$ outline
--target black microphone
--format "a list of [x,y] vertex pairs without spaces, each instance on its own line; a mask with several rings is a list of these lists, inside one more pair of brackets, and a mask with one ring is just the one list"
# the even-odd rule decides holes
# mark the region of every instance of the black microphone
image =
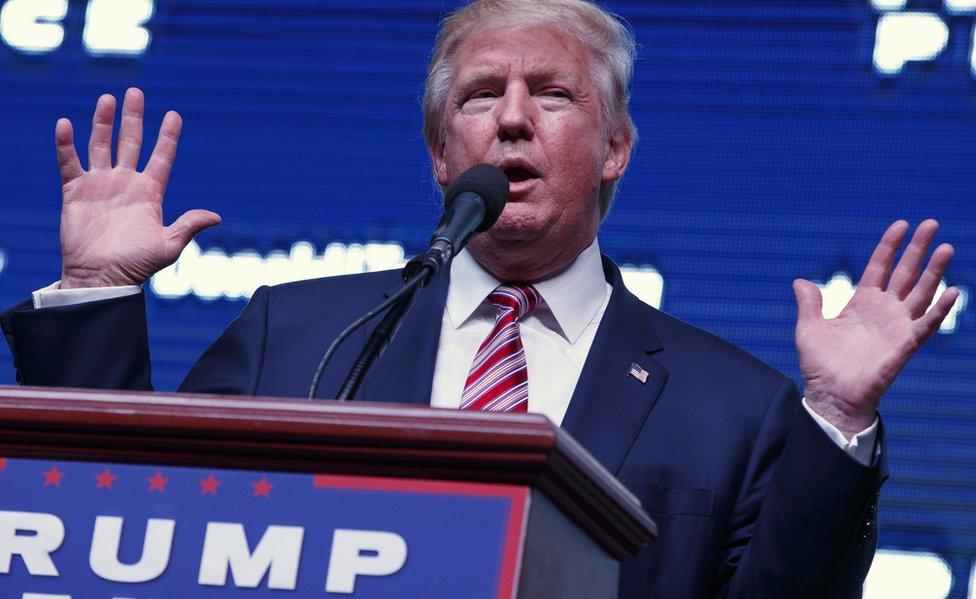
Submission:
[[339,401],[348,401],[354,397],[373,364],[389,343],[419,289],[423,288],[435,273],[450,261],[464,246],[474,233],[486,231],[496,222],[508,200],[508,178],[499,168],[486,164],[479,164],[462,173],[445,194],[445,212],[431,238],[430,248],[413,259],[403,269],[404,286],[376,307],[343,330],[326,351],[314,375],[307,398],[314,399],[324,371],[341,343],[357,329],[383,312],[390,309],[370,337],[354,363],[336,397]]
[[410,261],[404,269],[404,276],[407,280],[427,266],[430,270],[428,280],[454,257],[464,246],[474,233],[486,231],[496,222],[508,200],[509,180],[501,169],[489,164],[478,164],[463,172],[445,193],[445,211],[430,240],[430,248]]

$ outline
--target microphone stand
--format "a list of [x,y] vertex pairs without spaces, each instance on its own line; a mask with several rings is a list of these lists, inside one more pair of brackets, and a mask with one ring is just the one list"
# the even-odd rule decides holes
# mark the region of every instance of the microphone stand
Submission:
[[490,228],[501,213],[507,200],[508,178],[499,168],[481,163],[470,168],[459,176],[445,196],[448,207],[434,231],[429,249],[413,258],[403,269],[404,287],[344,329],[328,348],[315,373],[308,394],[308,400],[314,399],[324,371],[340,345],[356,330],[388,309],[387,313],[373,332],[351,368],[337,396],[338,401],[349,401],[355,396],[368,372],[397,331],[416,294],[441,269],[446,266],[474,233]]
[[367,374],[380,355],[387,347],[398,330],[403,318],[412,305],[418,291],[427,284],[434,273],[450,259],[450,255],[442,262],[443,256],[436,252],[429,251],[420,254],[411,260],[403,269],[405,287],[398,292],[399,297],[373,331],[350,370],[336,398],[339,401],[351,401],[360,388]]

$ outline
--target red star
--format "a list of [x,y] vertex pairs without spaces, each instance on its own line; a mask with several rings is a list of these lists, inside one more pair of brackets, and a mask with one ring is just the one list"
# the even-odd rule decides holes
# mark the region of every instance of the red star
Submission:
[[165,485],[170,482],[170,479],[164,477],[159,469],[153,477],[146,477],[149,483],[148,491],[158,491],[161,493],[165,492]]
[[2,471],[6,469],[7,462],[7,458],[0,458],[0,471]]
[[114,482],[118,477],[115,475],[111,474],[107,467],[102,473],[95,476],[97,483],[96,489],[106,488],[112,491]]
[[270,483],[264,475],[258,482],[250,484],[254,490],[253,497],[261,497],[270,498],[270,489],[277,485]]
[[44,478],[44,486],[49,486],[51,485],[59,487],[61,479],[65,476],[64,472],[60,471],[56,465],[53,465],[51,469],[42,473]]
[[201,486],[201,494],[209,494],[216,495],[219,487],[223,482],[217,479],[216,479],[212,472],[206,479],[201,479],[199,482]]

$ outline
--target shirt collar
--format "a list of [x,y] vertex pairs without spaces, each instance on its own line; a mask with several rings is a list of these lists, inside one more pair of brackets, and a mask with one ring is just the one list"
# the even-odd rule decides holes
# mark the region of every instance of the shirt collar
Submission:
[[[603,305],[607,291],[598,242],[594,240],[569,266],[557,275],[533,284],[544,300],[543,309],[550,310],[563,334],[570,343],[575,343]],[[451,325],[456,329],[463,325],[501,282],[481,267],[467,251],[462,251],[453,259],[446,306]]]

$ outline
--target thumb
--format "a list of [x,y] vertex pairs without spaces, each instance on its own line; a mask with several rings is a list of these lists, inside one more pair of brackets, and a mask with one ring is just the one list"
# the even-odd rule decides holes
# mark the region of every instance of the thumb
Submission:
[[793,290],[795,295],[798,308],[798,321],[822,319],[822,295],[819,288],[813,283],[807,280],[801,279],[796,279],[793,283]]
[[197,209],[188,211],[179,217],[176,221],[166,228],[170,238],[174,245],[178,244],[177,255],[188,244],[197,233],[207,228],[220,224],[221,218],[218,214],[210,211]]

